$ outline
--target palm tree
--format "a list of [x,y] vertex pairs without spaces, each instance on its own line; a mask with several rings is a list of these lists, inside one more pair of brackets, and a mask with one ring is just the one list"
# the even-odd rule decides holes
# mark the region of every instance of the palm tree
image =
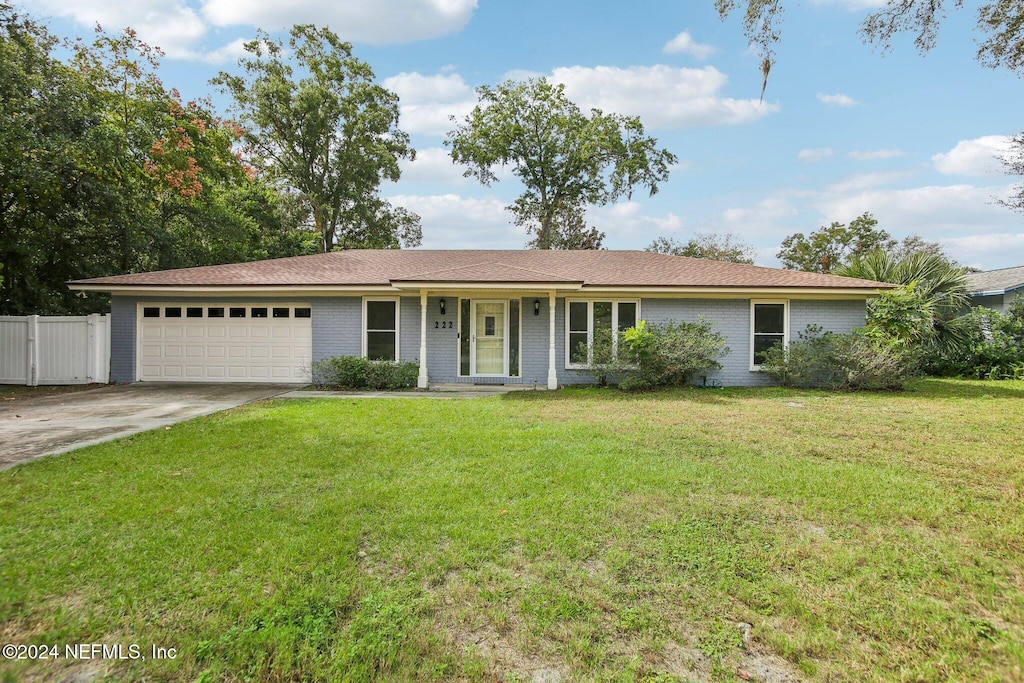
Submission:
[[921,252],[911,254],[901,259],[886,251],[875,250],[863,255],[853,257],[849,263],[833,270],[833,274],[842,276],[860,278],[901,285],[915,284],[916,291],[934,306],[936,316],[947,319],[961,313],[968,306],[969,298],[965,275],[967,271],[939,255]]
[[833,270],[833,274],[872,280],[911,287],[922,300],[922,307],[930,311],[935,338],[942,346],[962,346],[970,341],[963,324],[957,322],[969,304],[969,294],[965,275],[967,271],[937,254],[918,252],[901,258],[882,250],[875,250],[853,258],[849,263]]

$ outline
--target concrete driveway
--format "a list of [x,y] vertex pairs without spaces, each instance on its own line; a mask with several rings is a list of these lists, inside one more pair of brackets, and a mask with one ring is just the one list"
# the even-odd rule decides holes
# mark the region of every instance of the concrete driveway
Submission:
[[0,404],[0,469],[6,469],[19,463],[46,455],[50,455],[191,419],[295,390],[298,385],[286,384],[160,384],[136,383],[34,398],[20,399]]

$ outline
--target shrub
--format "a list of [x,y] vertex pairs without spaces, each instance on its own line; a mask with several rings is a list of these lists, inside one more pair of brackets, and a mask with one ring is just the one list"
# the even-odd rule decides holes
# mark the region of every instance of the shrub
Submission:
[[623,335],[623,344],[628,358],[637,368],[636,372],[624,378],[620,385],[623,389],[642,389],[664,386],[685,386],[695,374],[723,367],[718,359],[730,352],[723,335],[712,330],[711,324],[701,318],[696,322],[678,322],[672,321],[648,327],[642,320],[634,330],[627,330]]
[[918,364],[916,352],[902,344],[873,335],[860,332],[846,334],[822,333],[819,327],[809,325],[805,333],[799,333],[799,339],[790,343],[788,350],[778,346],[768,350],[760,368],[770,377],[786,387],[819,387],[845,391],[868,390],[903,390],[908,379],[915,375]]
[[312,369],[312,384],[318,389],[357,389],[390,390],[415,387],[417,382],[419,369],[418,362],[377,361],[353,356],[329,357],[315,362]]
[[701,319],[695,323],[674,321],[657,325],[649,325],[644,321],[639,321],[636,326],[619,334],[617,354],[613,352],[612,341],[595,339],[589,348],[589,361],[586,367],[600,384],[606,384],[613,379],[618,379],[619,387],[625,390],[647,389],[666,386],[684,386],[694,374],[722,367],[717,359],[729,352],[724,336],[713,331],[710,324]]
[[925,368],[931,374],[988,379],[1024,379],[1024,298],[1017,298],[1006,314],[983,308],[975,308],[950,323],[960,337],[956,343],[935,348],[925,358]]
[[916,281],[910,284],[881,292],[879,296],[869,301],[867,305],[868,323],[867,331],[871,335],[889,342],[907,347],[929,343],[935,336],[934,320],[936,316],[935,303],[918,287]]

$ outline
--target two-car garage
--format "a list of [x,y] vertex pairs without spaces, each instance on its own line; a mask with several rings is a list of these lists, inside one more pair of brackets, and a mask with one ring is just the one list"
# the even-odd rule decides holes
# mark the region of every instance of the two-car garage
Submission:
[[311,308],[309,303],[272,301],[251,303],[223,302],[167,302],[139,302],[137,313],[137,379],[144,381],[207,382],[304,382],[310,379],[312,352]]

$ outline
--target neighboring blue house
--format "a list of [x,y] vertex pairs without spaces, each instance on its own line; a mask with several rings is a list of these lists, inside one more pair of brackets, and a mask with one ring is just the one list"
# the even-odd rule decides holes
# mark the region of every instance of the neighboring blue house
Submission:
[[525,384],[548,388],[589,381],[576,348],[600,330],[624,330],[642,319],[652,323],[704,319],[726,337],[731,353],[721,359],[723,367],[708,377],[725,385],[749,386],[769,383],[758,370],[763,351],[812,325],[844,333],[865,323],[866,300],[886,284],[864,280],[635,251],[353,250],[311,256],[98,278],[70,283],[72,290],[111,292],[111,381],[308,382],[312,362],[326,357],[348,355],[416,361],[420,364],[419,387],[443,383]]
[[1018,266],[994,270],[967,274],[966,277],[971,298],[970,302],[971,306],[988,308],[1003,312],[1007,312],[1011,303],[1016,297],[1024,295],[1024,266]]

